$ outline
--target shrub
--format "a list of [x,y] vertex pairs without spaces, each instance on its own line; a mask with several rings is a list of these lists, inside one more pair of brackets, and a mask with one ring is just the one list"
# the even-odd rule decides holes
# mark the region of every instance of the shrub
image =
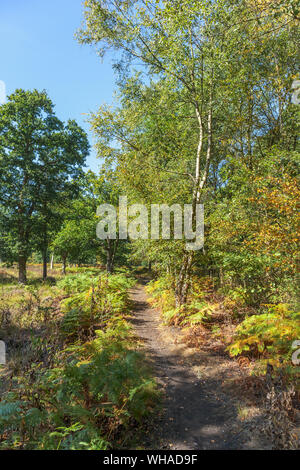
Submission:
[[130,430],[148,414],[155,405],[157,394],[156,385],[145,363],[143,354],[137,350],[136,341],[129,325],[123,317],[129,310],[130,305],[127,289],[135,282],[122,274],[108,276],[104,275],[93,279],[85,275],[67,276],[60,284],[60,288],[73,295],[63,301],[64,316],[61,325],[61,331],[68,340],[64,349],[54,349],[50,362],[45,362],[40,354],[35,356],[36,361],[27,365],[26,373],[16,377],[10,392],[5,394],[0,404],[0,449],[74,449],[103,450],[113,447],[120,447],[131,435]]
[[230,355],[235,356],[245,353],[251,356],[272,359],[275,363],[279,361],[290,361],[292,351],[291,347],[294,340],[300,338],[300,313],[296,313],[289,310],[286,304],[280,304],[278,305],[268,305],[268,312],[258,315],[253,315],[245,319],[236,329],[233,343],[228,348]]
[[104,274],[94,278],[87,277],[86,275],[73,276],[68,276],[65,280],[60,283],[60,287],[73,294],[62,302],[62,309],[65,314],[61,324],[61,330],[64,335],[72,338],[76,335],[80,337],[83,335],[93,334],[95,327],[103,327],[107,321],[111,320],[113,316],[126,315],[129,311],[131,306],[128,292],[128,288],[132,286],[134,281],[123,274],[109,275]]
[[56,363],[64,365],[50,369],[43,369],[37,364],[33,364],[28,374],[20,380],[17,388],[0,402],[0,432],[2,436],[1,448],[42,449],[104,449],[109,447],[108,436],[112,442],[117,435],[122,438],[131,419],[138,421],[152,409],[156,393],[155,383],[144,364],[143,355],[136,350],[134,341],[129,325],[124,321],[119,321],[105,331],[98,331],[95,339],[80,345],[73,345],[60,353]]
[[[170,276],[160,277],[158,280],[150,282],[147,287],[147,291],[151,296],[151,301],[156,307],[160,308],[164,322],[169,325],[173,324],[178,325],[188,325],[193,326],[209,318],[213,310],[213,306],[210,306],[204,299],[205,294],[203,290],[203,286],[199,280],[193,279],[192,285],[190,291],[190,299],[188,303],[183,306],[175,308],[175,300],[174,291],[171,287],[174,283]],[[205,285],[207,288],[207,279],[204,280]]]

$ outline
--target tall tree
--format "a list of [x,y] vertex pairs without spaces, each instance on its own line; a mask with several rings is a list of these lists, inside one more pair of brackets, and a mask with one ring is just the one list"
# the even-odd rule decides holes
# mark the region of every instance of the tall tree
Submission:
[[[233,2],[225,0],[199,2],[194,0],[164,0],[160,2],[126,0],[86,0],[85,5],[85,29],[80,32],[79,39],[82,43],[95,44],[102,55],[107,49],[122,50],[123,54],[116,67],[120,75],[122,110],[115,112],[102,108],[92,121],[102,144],[101,153],[107,145],[106,155],[113,153],[123,171],[130,165],[131,171],[135,167],[142,178],[131,178],[131,186],[137,188],[143,177],[146,182],[149,177],[149,169],[158,168],[156,185],[172,173],[180,178],[185,187],[188,179],[190,190],[189,201],[193,206],[192,218],[194,222],[196,204],[204,201],[211,182],[216,187],[220,182],[219,171],[226,158],[226,154],[234,150],[239,158],[246,160],[250,169],[253,165],[253,144],[262,129],[268,126],[274,130],[274,121],[281,127],[284,93],[290,84],[291,72],[294,68],[295,48],[292,41],[288,40],[289,54],[284,65],[283,42],[294,34],[295,11],[285,1],[282,9],[275,11],[268,2],[261,8],[255,8],[250,1]],[[182,250],[180,268],[177,272],[176,295],[178,305],[186,301],[191,267],[194,260],[194,252]],[[137,64],[140,71],[147,73],[144,83],[135,86],[127,63]],[[183,143],[173,138],[181,127],[187,134],[190,127],[188,157],[184,160]],[[167,119],[160,104],[164,101],[172,106],[166,106],[166,115],[172,110]],[[120,146],[112,151],[107,147],[117,139]],[[156,102],[152,101],[152,109],[146,110],[145,104],[152,97]],[[144,184],[140,191],[140,195],[147,192]],[[267,62],[262,59],[265,53],[269,57]],[[272,66],[268,76],[269,58]],[[136,107],[130,105],[129,101],[134,101]],[[282,83],[278,82],[278,74]]]
[[49,236],[52,227],[57,227],[60,217],[57,207],[65,204],[78,196],[80,190],[80,186],[83,174],[82,165],[88,152],[89,146],[86,134],[78,125],[74,120],[69,120],[66,125],[62,128],[61,134],[56,136],[49,134],[47,143],[45,147],[45,155],[43,157],[47,170],[43,176],[43,181],[38,197],[38,207],[39,217],[37,223],[37,244],[41,251],[43,259],[43,279],[47,277],[48,246],[51,240]]
[[2,225],[4,225],[17,254],[19,270],[19,282],[26,283],[26,263],[33,246],[35,240],[34,236],[38,231],[42,231],[44,258],[46,260],[48,218],[51,206],[71,184],[69,179],[78,175],[88,153],[88,141],[85,133],[74,121],[70,121],[66,126],[54,115],[53,104],[45,92],[34,91],[26,91],[19,89],[9,96],[7,102],[0,107],[0,176],[1,192],[0,197]]
[[[215,57],[218,47],[219,33],[211,18],[215,13],[214,6],[208,2],[203,5],[193,1],[182,2],[165,1],[158,4],[144,0],[140,2],[119,0],[105,1],[88,0],[85,4],[86,29],[80,34],[80,40],[84,43],[97,43],[103,52],[110,48],[122,50],[124,54],[124,61],[140,61],[152,76],[160,77],[170,89],[180,91],[181,101],[188,104],[190,113],[194,115],[198,131],[193,144],[194,160],[190,201],[193,207],[192,220],[195,220],[196,206],[201,200],[202,193],[207,181],[212,154],[213,114],[215,85],[220,73]],[[193,258],[193,252],[184,252],[176,290],[178,304],[183,303],[186,299],[189,282],[189,274]],[[120,62],[119,66],[124,72],[124,63]]]

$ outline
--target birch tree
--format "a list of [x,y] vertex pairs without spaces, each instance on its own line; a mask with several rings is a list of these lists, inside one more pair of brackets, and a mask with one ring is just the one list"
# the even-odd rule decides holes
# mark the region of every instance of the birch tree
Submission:
[[[166,86],[180,93],[182,102],[187,103],[192,110],[198,129],[198,134],[195,141],[194,166],[190,177],[184,173],[180,176],[191,178],[192,182],[190,201],[193,207],[192,217],[194,221],[196,205],[201,201],[201,195],[207,181],[212,153],[213,120],[215,83],[218,79],[219,72],[217,64],[218,60],[220,38],[213,19],[215,14],[214,5],[209,2],[177,1],[152,2],[144,0],[140,2],[132,1],[100,1],[90,0],[85,3],[85,29],[79,33],[79,40],[83,43],[96,44],[101,55],[108,49],[120,50],[124,53],[118,65],[120,71],[124,72],[129,63],[133,64],[138,63],[154,78],[163,80]],[[177,304],[185,303],[189,283],[188,279],[193,259],[193,252],[184,252],[176,289]]]

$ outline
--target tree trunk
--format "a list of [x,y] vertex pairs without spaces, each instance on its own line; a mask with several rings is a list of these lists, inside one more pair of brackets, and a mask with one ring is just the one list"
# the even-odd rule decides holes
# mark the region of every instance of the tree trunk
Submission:
[[107,244],[106,253],[107,251],[106,267],[107,272],[111,274],[113,271],[113,244],[112,240],[108,239],[107,242]]
[[220,286],[223,287],[224,285],[224,281],[223,270],[222,266],[220,266],[219,270]]
[[107,259],[106,270],[109,274],[111,274],[113,273],[113,266],[111,258],[110,257]]
[[114,265],[116,252],[118,244],[119,239],[114,240],[108,239],[107,238],[106,251],[107,255],[106,264],[106,269],[109,274],[113,273],[114,269]]
[[54,260],[54,253],[51,254],[50,269],[53,270]]
[[24,255],[20,255],[18,261],[19,279],[18,278],[20,284],[26,284],[27,283],[26,268],[27,259]]
[[175,291],[176,307],[183,305],[187,300],[188,291],[190,284],[190,274],[193,258],[193,251],[184,253],[185,254],[176,284]]
[[[47,278],[47,266],[48,246],[48,241],[47,230],[47,226],[46,217],[42,228],[43,232],[42,254],[43,266],[43,280],[45,281]],[[46,209],[45,212],[46,214]]]
[[65,275],[66,275],[66,256],[63,256],[62,259],[62,274]]
[[[201,114],[199,107],[196,104],[196,115],[198,120],[199,130],[199,137],[196,160],[196,167],[192,203],[193,210],[192,211],[192,224],[195,225],[197,204],[200,203],[202,191],[206,183],[208,175],[211,157],[212,147],[212,102],[213,94],[212,90],[213,84],[213,70],[212,73],[212,78],[209,97],[209,103],[207,127],[208,135],[206,157],[204,169],[201,176],[200,163],[203,140],[203,126]],[[194,256],[193,251],[187,251],[184,255],[178,279],[177,279],[175,291],[176,306],[180,306],[186,303],[190,282],[191,269]]]
[[43,260],[43,280],[46,280],[47,278],[47,249],[44,249],[42,254]]

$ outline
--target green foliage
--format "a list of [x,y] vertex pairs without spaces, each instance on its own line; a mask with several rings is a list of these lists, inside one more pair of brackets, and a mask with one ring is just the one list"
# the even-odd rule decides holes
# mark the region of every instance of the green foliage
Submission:
[[[86,134],[72,121],[65,125],[54,116],[52,103],[44,92],[17,90],[0,109],[0,258],[6,261],[20,259],[20,281],[25,281],[26,260],[34,247],[42,251],[46,262],[48,243],[61,260],[65,270],[67,261],[80,263],[106,260],[107,271],[112,272],[116,259],[127,261],[132,246],[131,260],[152,264],[152,271],[160,277],[147,286],[154,305],[160,309],[165,323],[189,327],[208,325],[215,336],[221,339],[226,319],[230,338],[237,322],[241,321],[229,350],[231,355],[245,354],[266,361],[289,363],[292,341],[299,338],[299,317],[296,306],[296,262],[299,238],[297,201],[299,197],[298,107],[291,102],[292,84],[297,77],[298,10],[291,1],[265,2],[219,0],[215,2],[198,2],[194,0],[153,2],[86,0],[84,4],[84,26],[78,36],[80,42],[95,45],[100,53],[115,48],[119,60],[114,69],[118,72],[119,102],[115,107],[103,106],[89,118],[96,137],[98,155],[106,160],[100,177],[90,172],[83,176],[81,168],[88,150]],[[145,371],[124,318],[131,311],[127,289],[133,284],[124,275],[98,276],[88,272],[67,277],[57,285],[65,297],[61,304],[63,316],[58,315],[52,323],[58,325],[56,335],[68,348],[51,357],[51,366],[45,367],[44,360],[33,364],[14,391],[1,402],[4,448],[108,448],[130,420],[142,418],[153,393],[153,384]],[[205,248],[195,253],[186,253],[184,240],[137,240],[132,243],[119,240],[96,240],[96,206],[104,202],[116,205],[119,194],[127,195],[129,203],[205,203]],[[52,306],[46,305],[32,289],[22,301],[23,326],[48,326]],[[45,352],[48,343],[39,338],[30,342],[35,358]],[[5,305],[0,314],[4,325],[8,317]],[[142,71],[137,72],[132,65],[138,60]],[[72,205],[67,202],[70,195],[78,197]],[[275,303],[266,314],[264,304]],[[278,302],[287,302],[290,307],[279,306]],[[77,195],[79,175],[81,190]]]
[[192,326],[203,323],[204,322],[209,318],[212,313],[214,309],[213,306],[209,306],[207,302],[200,302],[196,300],[191,301],[187,306],[185,316],[182,322],[183,326],[185,324]]
[[[137,349],[136,339],[124,317],[129,311],[130,304],[127,290],[136,282],[124,274],[108,275],[103,273],[95,277],[86,272],[81,274],[67,276],[58,283],[58,290],[72,295],[62,301],[65,314],[61,322],[60,329],[66,339],[64,348],[52,350],[50,362],[42,360],[46,348],[51,347],[48,340],[33,336],[31,344],[33,360],[26,364],[26,368],[16,377],[10,392],[5,393],[0,403],[0,449],[72,449],[103,450],[113,447],[121,447],[130,437],[131,429],[153,410],[158,396],[155,383],[145,362],[143,354]],[[35,301],[39,300],[34,290]]]
[[[105,331],[98,331],[95,339],[89,342],[73,346],[60,353],[60,365],[52,369],[45,369],[33,364],[28,375],[23,377],[14,393],[8,394],[0,404],[0,434],[7,436],[1,443],[1,448],[44,449],[105,449],[110,445],[105,436],[108,432],[111,439],[118,432],[124,431],[131,419],[140,420],[154,407],[156,393],[155,384],[145,367],[143,357],[135,348],[135,343],[129,327],[124,321],[120,321]],[[35,380],[31,381],[30,376],[34,376]]]
[[191,288],[191,294],[188,303],[182,306],[175,307],[175,299],[174,292],[171,287],[175,280],[170,276],[162,276],[150,282],[147,287],[147,291],[151,296],[150,301],[161,310],[162,317],[165,323],[169,325],[174,324],[184,326],[194,326],[208,320],[214,309],[214,305],[210,305],[202,298],[204,294],[199,287],[199,281],[197,282],[195,278]]
[[92,276],[88,273],[81,273],[79,274],[67,275],[57,283],[57,287],[64,290],[68,294],[80,293],[87,290],[91,287],[96,285],[99,277]]
[[[286,183],[297,175],[299,111],[290,99],[293,80],[297,77],[297,43],[299,36],[295,17],[284,18],[290,9],[282,8],[283,2],[275,7],[270,1],[255,8],[253,2],[232,2],[225,0],[204,3],[187,0],[179,6],[171,1],[142,4],[138,2],[110,2],[87,0],[84,6],[85,22],[78,36],[80,42],[93,45],[103,52],[112,48],[124,53],[116,68],[119,73],[119,102],[117,107],[102,106],[90,119],[96,136],[99,156],[105,157],[106,166],[114,165],[122,188],[133,202],[180,204],[190,203],[198,189],[201,202],[205,203],[206,234],[205,253],[194,254],[194,264],[201,273],[214,272],[223,288],[246,288],[246,302],[254,306],[267,302],[279,302],[283,292],[287,301],[295,282],[294,274],[296,239],[294,232],[297,225],[296,194]],[[176,283],[185,255],[183,241],[160,240],[156,242],[139,240],[134,243],[134,259],[152,261],[152,269],[159,274],[172,271]],[[208,116],[212,112],[212,131],[214,144],[207,167],[207,180],[204,170],[210,142]],[[127,65],[138,57],[143,66],[145,74]],[[193,186],[203,178],[201,189]],[[197,164],[198,152],[201,164]]]
[[234,357],[243,353],[251,356],[270,359],[278,364],[280,360],[287,362],[291,360],[292,346],[293,341],[300,337],[300,313],[296,313],[289,310],[286,304],[280,304],[278,305],[270,305],[267,312],[259,315],[253,315],[247,318],[237,327],[233,343],[228,348],[229,353]]
[[268,154],[262,159],[253,155],[253,166],[251,172],[245,163],[231,159],[223,166],[222,177],[225,187],[220,190],[216,201],[211,203],[209,218],[210,229],[207,235],[207,260],[213,270],[218,269],[222,294],[231,296],[240,293],[242,302],[256,308],[263,304],[284,302],[292,304],[296,309],[297,293],[296,264],[299,235],[299,216],[296,208],[299,197],[299,186],[296,176],[298,172],[297,165],[298,155],[274,148],[267,150]]
[[147,291],[150,295],[150,302],[156,307],[160,309],[163,318],[167,324],[171,324],[180,312],[180,309],[175,309],[175,299],[174,292],[172,286],[173,280],[171,276],[160,276],[157,280],[153,280],[148,283],[147,287]]
[[65,263],[66,261],[79,263],[91,259],[95,259],[95,246],[94,248],[93,243],[95,228],[95,221],[93,216],[80,221],[72,220],[65,220],[56,236],[51,244],[51,248],[57,256],[58,255]]
[[77,188],[76,181],[80,175],[88,152],[89,146],[86,134],[75,122],[70,120],[66,125],[54,115],[54,106],[45,91],[41,92],[18,89],[8,97],[7,103],[1,105],[0,114],[0,230],[4,240],[1,248],[8,252],[8,258],[18,259],[20,268],[20,282],[26,282],[26,262],[34,247],[47,251],[48,241],[48,232],[55,219],[53,211],[55,204],[60,203],[65,199],[72,197]]
[[92,334],[93,330],[97,325],[102,326],[117,316],[128,314],[131,305],[129,300],[128,289],[135,283],[132,279],[123,274],[108,275],[108,274],[92,277],[87,274],[83,274],[76,276],[68,276],[59,283],[59,287],[64,289],[68,294],[74,293],[62,302],[62,308],[65,313],[61,326],[61,330],[64,335],[72,337],[75,335],[87,335]]

